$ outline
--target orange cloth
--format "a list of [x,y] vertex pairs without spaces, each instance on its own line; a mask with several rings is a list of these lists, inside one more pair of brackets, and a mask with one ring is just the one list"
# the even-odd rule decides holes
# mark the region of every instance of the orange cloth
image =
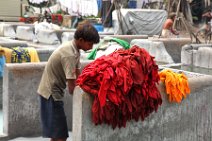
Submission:
[[179,103],[181,102],[184,97],[185,99],[188,93],[189,95],[190,91],[190,90],[187,77],[186,76],[184,73],[176,73],[170,70],[166,69],[167,70],[164,70],[159,73],[160,79],[161,81],[165,83],[166,91],[168,98],[170,102],[175,102]]

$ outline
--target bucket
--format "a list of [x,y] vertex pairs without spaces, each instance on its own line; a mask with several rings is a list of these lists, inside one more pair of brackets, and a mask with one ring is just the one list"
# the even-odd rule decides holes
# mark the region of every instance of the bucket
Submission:
[[94,24],[94,26],[98,32],[103,32],[104,30],[104,28],[102,24]]

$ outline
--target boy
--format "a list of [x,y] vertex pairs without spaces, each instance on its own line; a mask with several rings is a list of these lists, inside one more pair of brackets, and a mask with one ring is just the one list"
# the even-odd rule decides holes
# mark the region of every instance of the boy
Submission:
[[92,49],[93,44],[99,42],[99,35],[96,29],[90,24],[85,22],[80,24],[79,25],[74,35],[74,40],[70,41],[63,44],[54,51],[50,57],[45,67],[41,80],[40,84],[37,91],[40,96],[40,104],[41,118],[43,133],[43,137],[51,138],[50,141],[66,141],[68,135],[68,131],[65,113],[64,112],[63,102],[62,99],[64,95],[64,90],[66,87],[66,82],[68,87],[69,93],[72,94],[75,86],[75,82],[80,72],[80,57],[79,48],[85,51]]

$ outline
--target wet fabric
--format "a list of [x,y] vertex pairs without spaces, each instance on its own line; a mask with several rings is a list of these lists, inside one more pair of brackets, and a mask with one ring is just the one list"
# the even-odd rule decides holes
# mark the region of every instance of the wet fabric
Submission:
[[95,125],[101,124],[103,123],[111,125],[114,128],[119,127],[126,127],[126,122],[133,119],[136,121],[143,120],[153,112],[157,110],[159,106],[162,102],[161,96],[156,86],[159,80],[158,67],[154,61],[152,56],[150,56],[148,52],[141,48],[134,46],[128,50],[120,49],[112,53],[107,56],[102,56],[86,66],[83,70],[81,74],[78,78],[76,82],[84,91],[93,95],[94,99],[92,107],[92,119]]
[[122,46],[123,46],[124,49],[129,49],[130,48],[130,44],[126,41],[118,38],[110,37],[106,37],[103,39],[107,40],[111,40],[110,41],[116,42]]
[[184,98],[190,93],[190,87],[189,89],[188,79],[184,73],[177,73],[172,71],[172,70],[167,69],[165,70],[164,70],[159,73],[160,79],[165,85],[166,89],[166,92],[168,96],[169,101],[172,102],[180,103],[183,99]]
[[27,49],[29,53],[31,62],[40,62],[40,60],[37,52],[35,48],[33,47],[27,47]]
[[94,60],[96,57],[97,51],[104,43],[108,41],[111,42],[115,42],[122,46],[124,49],[129,49],[130,48],[130,44],[126,41],[118,38],[109,37],[105,37],[104,40],[101,41],[95,49],[94,47],[90,53],[89,53],[87,58],[90,60]]
[[104,43],[104,40],[100,41],[100,42],[97,47],[93,48],[91,52],[88,54],[87,58],[90,60],[94,60],[96,56],[98,48]]
[[35,48],[33,47],[26,47],[28,48],[20,47],[14,47],[14,50],[13,48],[1,47],[0,45],[0,51],[3,51],[4,52],[3,56],[4,55],[6,63],[14,63],[18,62],[18,59],[20,63],[23,62],[40,62],[40,60],[37,52]]
[[17,63],[30,62],[31,60],[30,61],[30,56],[28,50],[25,48],[19,47],[16,47],[12,48],[13,52],[12,50],[11,59],[11,63]]

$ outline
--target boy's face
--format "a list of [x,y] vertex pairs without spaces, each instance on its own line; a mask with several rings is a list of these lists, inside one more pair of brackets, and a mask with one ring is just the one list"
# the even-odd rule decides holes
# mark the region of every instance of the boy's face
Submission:
[[81,49],[85,51],[92,49],[94,43],[93,42],[89,42],[84,40],[81,40],[80,50]]

